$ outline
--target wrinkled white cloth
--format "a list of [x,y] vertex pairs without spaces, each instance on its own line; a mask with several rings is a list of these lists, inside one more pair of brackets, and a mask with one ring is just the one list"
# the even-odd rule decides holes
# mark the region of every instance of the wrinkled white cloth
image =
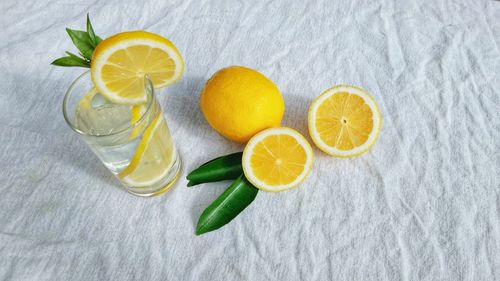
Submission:
[[[0,1],[0,26],[0,280],[487,280],[500,280],[500,1],[408,1],[386,0],[354,1],[134,1]],[[193,232],[201,211],[224,190],[228,182],[186,188],[185,173],[214,157],[244,148],[224,139],[208,126],[198,108],[199,92],[207,78],[217,70],[228,65],[242,65],[258,69],[274,81],[284,96],[286,108],[283,124],[298,130],[310,140],[307,130],[307,109],[313,98],[335,84],[347,83],[363,87],[372,94],[382,111],[383,123],[379,140],[370,152],[352,159],[334,159],[315,149],[315,165],[308,179],[297,190],[276,194],[260,192],[251,206],[224,228],[198,237]],[[186,71],[181,81],[158,94],[184,163],[182,178],[172,191],[160,197],[144,199],[127,194],[62,117],[62,98],[69,85],[83,69],[58,68],[48,65],[66,50],[76,51],[63,28],[83,29],[88,11],[97,34],[105,37],[121,31],[143,29],[162,34],[176,44],[186,61]]]

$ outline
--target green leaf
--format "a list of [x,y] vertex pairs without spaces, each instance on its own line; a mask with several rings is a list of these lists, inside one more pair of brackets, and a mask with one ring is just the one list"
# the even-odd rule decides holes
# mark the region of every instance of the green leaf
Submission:
[[81,57],[79,57],[79,56],[68,51],[64,52],[67,54],[71,57],[77,58],[79,59],[83,59],[84,61],[88,61],[87,60]]
[[255,198],[259,190],[253,186],[242,174],[226,189],[226,191],[207,207],[201,215],[198,221],[196,229],[196,235],[198,235],[218,229],[228,223],[246,208]]
[[87,61],[73,54],[70,55],[65,57],[58,58],[51,63],[52,65],[68,67],[73,67],[73,66],[90,68],[90,63]]
[[96,46],[102,41],[102,37],[101,39],[100,37],[96,35],[95,37],[96,39]]
[[87,33],[94,48],[99,44],[102,39],[95,35],[88,13],[87,14],[87,21],[86,25]]
[[242,156],[242,152],[238,152],[220,157],[214,159],[202,165],[188,174],[186,178],[189,179],[188,186],[191,186],[203,183],[220,181],[225,180],[230,180],[235,179],[243,173],[241,162]]
[[87,14],[87,22],[86,31],[77,30],[73,30],[68,28],[66,30],[72,41],[79,51],[81,57],[70,52],[66,52],[68,56],[59,58],[52,62],[53,65],[62,66],[73,66],[90,67],[91,60],[95,47],[103,40],[98,36],[96,35],[93,29],[92,25],[90,21],[89,14]]
[[87,32],[78,30],[74,30],[67,28],[66,30],[67,32],[74,44],[78,49],[84,57],[85,59],[90,60],[91,60],[94,49],[94,46]]

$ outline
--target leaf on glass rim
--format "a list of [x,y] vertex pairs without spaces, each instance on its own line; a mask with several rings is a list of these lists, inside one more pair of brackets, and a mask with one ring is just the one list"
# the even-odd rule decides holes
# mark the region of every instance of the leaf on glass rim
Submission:
[[91,60],[94,49],[94,46],[90,38],[89,34],[86,33],[88,32],[77,30],[71,30],[73,29],[66,28],[67,32],[74,44],[78,49],[84,57],[85,59],[90,60]]
[[86,60],[81,57],[79,57],[79,56],[68,51],[66,51],[66,54],[68,54],[68,56],[80,59],[83,59],[85,62]]
[[89,15],[87,12],[87,20],[86,31],[77,30],[73,30],[68,28],[66,30],[72,41],[79,51],[80,56],[74,54],[69,52],[66,52],[68,56],[59,58],[55,60],[51,63],[52,65],[70,67],[68,66],[73,66],[90,68],[91,60],[95,48],[102,40],[100,37],[96,35],[91,24]]
[[218,229],[228,223],[246,208],[255,198],[259,190],[251,184],[245,177],[244,175],[240,175],[224,192],[221,196],[220,196],[207,207],[201,215],[198,221],[196,229],[196,235],[198,235]]
[[102,41],[102,40],[103,39],[98,36],[96,36],[96,43],[97,41],[96,46]]
[[87,14],[87,33],[92,44],[94,48],[102,41],[102,39],[96,35],[93,29],[89,16],[88,12]]
[[67,67],[76,66],[89,68],[90,67],[90,63],[82,58],[79,57],[73,54],[72,54],[65,57],[62,57],[55,60],[51,63],[53,65]]

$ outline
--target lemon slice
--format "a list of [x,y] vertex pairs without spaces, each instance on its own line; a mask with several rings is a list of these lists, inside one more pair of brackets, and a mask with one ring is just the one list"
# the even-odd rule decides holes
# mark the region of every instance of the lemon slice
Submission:
[[77,109],[78,108],[85,110],[90,110],[92,107],[92,100],[97,93],[98,93],[97,90],[98,89],[92,88],[82,97],[78,103]]
[[174,156],[174,148],[171,137],[168,132],[168,127],[162,114],[158,114],[145,131],[143,136],[129,165],[122,171],[117,176],[127,184],[134,187],[146,187],[154,184],[165,177],[173,164]]
[[310,145],[302,135],[293,129],[282,127],[280,128],[273,128],[262,131],[251,138],[244,150],[242,160],[242,165],[246,178],[256,187],[262,190],[272,192],[277,192],[286,190],[296,186],[306,178],[312,166],[313,160],[313,153]]
[[146,123],[144,122],[137,124],[136,124],[140,119],[141,117],[145,112],[147,108],[145,104],[139,104],[137,105],[133,105],[131,109],[131,122],[130,122],[132,126],[136,126],[132,129],[131,135],[129,137],[130,140],[134,139],[139,136],[145,126]]
[[[134,139],[139,136],[147,124],[146,122],[142,122],[138,124],[136,124],[140,119],[147,109],[146,104],[137,104],[130,107],[131,112],[130,115],[130,126],[134,126],[131,133],[129,137],[130,140]],[[87,92],[80,100],[78,104],[77,108],[80,112],[85,111],[89,111],[93,109],[92,101],[98,93],[96,88],[93,88]]]
[[364,90],[357,87],[345,85],[339,85],[327,90],[315,99],[309,109],[308,118],[309,131],[312,139],[316,146],[326,153],[336,157],[351,157],[362,154],[370,149],[376,141],[380,131],[382,118],[378,106],[372,97]]
[[126,104],[134,104],[146,102],[147,97],[145,92],[144,75],[148,74],[155,88],[160,88],[171,84],[180,79],[184,69],[183,59],[174,44],[167,39],[159,35],[143,31],[132,31],[128,32],[119,33],[104,40],[95,48],[91,63],[91,76],[93,81],[99,92],[109,100],[115,103]]

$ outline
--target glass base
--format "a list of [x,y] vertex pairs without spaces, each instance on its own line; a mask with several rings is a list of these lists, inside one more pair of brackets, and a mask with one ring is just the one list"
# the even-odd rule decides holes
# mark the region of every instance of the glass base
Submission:
[[171,189],[175,184],[179,178],[181,171],[182,164],[179,156],[176,151],[175,160],[168,174],[159,182],[154,185],[160,187],[153,190],[149,189],[144,192],[139,192],[140,188],[135,189],[125,185],[125,190],[131,194],[136,196],[145,197],[151,197],[160,195],[165,193]]

